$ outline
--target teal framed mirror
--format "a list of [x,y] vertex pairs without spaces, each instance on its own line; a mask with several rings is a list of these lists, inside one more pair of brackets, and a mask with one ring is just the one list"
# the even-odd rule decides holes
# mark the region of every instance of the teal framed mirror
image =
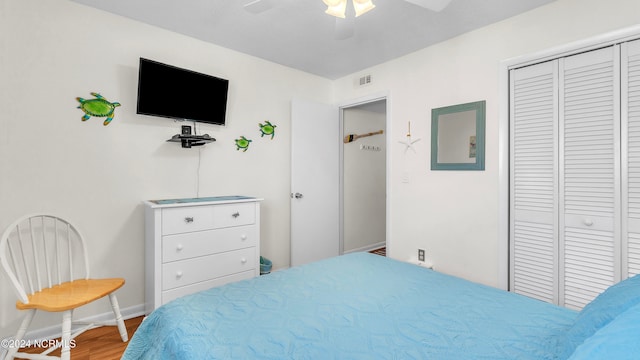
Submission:
[[431,170],[485,170],[485,121],[486,101],[474,102],[432,109],[431,130]]

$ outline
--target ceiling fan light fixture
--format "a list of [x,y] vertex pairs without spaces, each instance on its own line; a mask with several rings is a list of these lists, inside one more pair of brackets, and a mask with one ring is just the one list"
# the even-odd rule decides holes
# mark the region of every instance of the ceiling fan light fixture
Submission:
[[355,11],[356,17],[357,17],[375,8],[375,6],[372,2],[372,0],[352,0]]
[[330,15],[341,18],[345,18],[346,10],[347,0],[323,0],[323,2],[327,5],[327,9],[325,12]]

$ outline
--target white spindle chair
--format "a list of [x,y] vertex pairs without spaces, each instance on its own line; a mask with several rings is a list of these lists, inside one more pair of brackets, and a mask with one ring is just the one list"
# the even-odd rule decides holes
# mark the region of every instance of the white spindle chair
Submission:
[[8,227],[0,239],[0,261],[18,297],[16,304],[17,309],[26,311],[26,315],[20,326],[12,343],[20,344],[37,310],[62,313],[62,336],[56,347],[50,347],[40,354],[21,353],[17,347],[9,347],[6,359],[17,357],[28,359],[52,359],[48,354],[61,346],[61,359],[70,359],[71,340],[89,328],[108,323],[96,323],[88,324],[72,333],[72,315],[74,309],[108,295],[122,341],[128,341],[128,336],[115,294],[116,290],[123,286],[124,282],[123,278],[91,279],[85,241],[76,228],[68,222],[58,217],[44,214],[38,214],[20,218]]

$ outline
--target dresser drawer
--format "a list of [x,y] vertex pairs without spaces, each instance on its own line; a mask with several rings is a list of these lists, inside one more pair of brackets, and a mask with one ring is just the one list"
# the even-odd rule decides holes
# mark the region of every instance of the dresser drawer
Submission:
[[216,228],[221,228],[254,224],[256,217],[256,205],[253,203],[238,203],[234,204],[227,204],[213,207],[213,212],[215,219],[215,224]]
[[256,246],[259,237],[257,225],[249,225],[234,227],[164,236],[162,242],[162,261],[163,263],[223,252],[244,248]]
[[177,298],[190,294],[226,284],[255,277],[255,271],[246,271],[244,272],[238,273],[214,279],[168,290],[162,292],[162,304],[165,304]]
[[214,221],[214,207],[208,206],[195,206],[191,207],[183,207],[164,209],[162,211],[162,235],[199,231],[211,229],[215,228]]
[[162,290],[167,290],[200,282],[236,273],[255,269],[257,265],[256,261],[257,257],[255,247],[249,248],[183,260],[162,264]]
[[256,216],[256,207],[254,203],[236,203],[212,206],[198,206],[171,208],[162,210],[162,231],[163,235],[175,234],[221,228],[254,224]]

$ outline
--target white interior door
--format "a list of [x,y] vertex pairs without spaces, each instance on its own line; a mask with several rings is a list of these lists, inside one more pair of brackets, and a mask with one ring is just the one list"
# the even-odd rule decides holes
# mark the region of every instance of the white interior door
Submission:
[[563,265],[560,269],[560,305],[579,310],[611,285],[620,280],[620,147],[620,117],[619,113],[620,83],[619,53],[617,47],[609,47],[560,59],[560,141],[559,189],[560,199],[560,261]]
[[617,47],[609,47],[516,69],[510,73],[511,157],[511,289],[515,292],[575,309],[580,309],[608,287],[619,280],[620,248],[620,128],[619,101],[620,97],[619,58]]
[[514,292],[551,303],[558,303],[558,147],[558,61],[554,60],[512,70],[510,76],[510,113],[511,149],[510,168],[511,174],[510,211],[511,265],[510,288]]
[[339,154],[340,136],[338,107],[300,99],[293,99],[291,113],[292,125],[292,133],[291,224],[291,267],[339,255],[340,238],[339,221],[340,212],[339,201]]
[[631,277],[640,273],[640,39],[623,45],[622,68],[622,125],[623,129],[622,134],[622,165],[623,175],[622,180],[623,188],[622,192],[623,210],[622,225],[623,225],[622,238],[623,257],[622,278]]

